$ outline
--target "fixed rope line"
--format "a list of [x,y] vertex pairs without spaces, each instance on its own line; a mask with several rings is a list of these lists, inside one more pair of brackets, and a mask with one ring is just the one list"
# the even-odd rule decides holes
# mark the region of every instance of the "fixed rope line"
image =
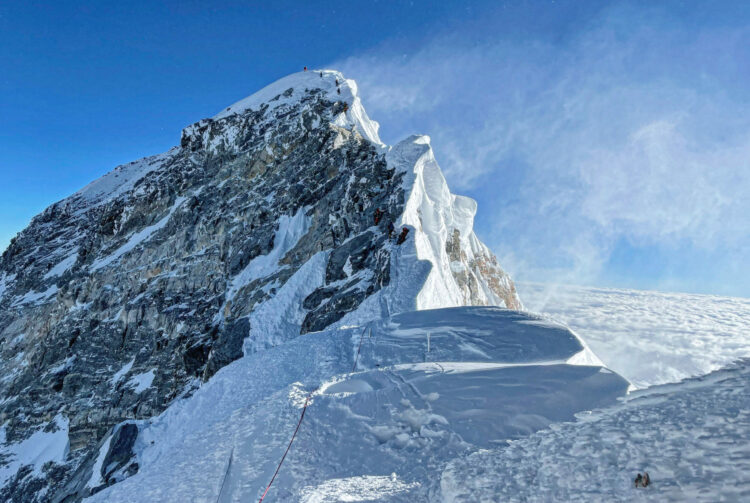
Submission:
[[[300,428],[312,394],[319,388],[316,388],[307,395],[300,418],[290,441],[269,483],[259,501],[259,503],[262,503],[279,472],[284,461]],[[364,339],[365,335],[368,331],[368,327],[365,327],[360,337],[360,341],[353,365],[352,372],[356,370],[358,359]],[[372,328],[369,328],[371,337]],[[231,461],[231,454],[230,456],[230,463]]]
[[303,407],[301,415],[295,430],[289,443],[286,450],[283,455],[271,480],[265,490],[259,501],[261,503],[267,494],[270,488],[279,472],[282,465],[287,455],[298,432],[301,425],[312,394],[317,391],[317,387],[308,394]]
[[360,341],[357,352],[356,354],[352,371],[353,373],[356,369],[357,363],[358,363],[358,359],[361,349],[365,334],[367,332],[368,328],[366,326],[361,335]]
[[234,447],[231,448],[228,464],[224,474],[217,499],[217,503],[219,503],[223,494],[225,486],[232,463]]

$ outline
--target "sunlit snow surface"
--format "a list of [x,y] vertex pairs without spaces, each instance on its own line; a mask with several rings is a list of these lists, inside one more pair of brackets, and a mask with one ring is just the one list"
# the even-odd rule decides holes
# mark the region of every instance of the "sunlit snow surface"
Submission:
[[[578,422],[558,425],[515,442],[506,448],[481,451],[450,463],[442,476],[442,497],[444,502],[540,502],[563,501],[621,502],[632,501],[750,501],[750,360],[743,360],[723,370],[678,384],[660,386],[636,393],[624,403],[581,417]],[[632,481],[637,472],[649,472],[652,483],[648,488],[635,488]]]
[[[441,497],[444,502],[655,501],[750,501],[750,384],[750,300],[697,295],[534,284],[521,284],[519,289],[527,307],[572,326],[605,363],[642,387],[721,370],[673,384],[663,384],[632,393],[624,403],[579,415],[577,421],[557,424],[503,447],[484,450],[457,459],[448,464],[441,477]],[[633,477],[643,471],[649,472],[652,483],[648,488],[634,488]]]
[[[400,314],[369,326],[310,333],[265,351],[249,355],[225,367],[189,398],[176,402],[159,417],[141,424],[137,444],[139,473],[93,496],[89,501],[197,501],[214,502],[257,501],[274,472],[299,419],[306,395],[314,390],[301,430],[269,495],[270,501],[432,501],[439,496],[440,475],[447,462],[480,449],[506,445],[507,440],[522,438],[554,422],[573,420],[575,413],[613,404],[626,393],[628,382],[602,367],[567,363],[588,351],[566,328],[515,312],[496,308],[466,307]],[[351,372],[361,340],[361,350],[355,372]]]
[[519,283],[517,287],[527,309],[566,324],[579,334],[606,366],[619,373],[640,388],[706,374],[743,357],[750,357],[750,299],[688,294],[525,283]]

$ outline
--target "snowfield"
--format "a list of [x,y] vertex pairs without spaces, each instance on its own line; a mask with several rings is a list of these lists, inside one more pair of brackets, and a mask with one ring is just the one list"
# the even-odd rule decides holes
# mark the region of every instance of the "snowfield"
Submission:
[[[527,307],[573,328],[607,365],[641,387],[652,387],[632,393],[621,403],[588,413],[577,414],[577,421],[558,423],[505,446],[478,451],[451,461],[441,475],[441,497],[444,502],[653,501],[745,501],[750,500],[750,367],[748,335],[750,324],[750,299],[599,288],[521,283],[519,289]],[[649,472],[652,483],[648,488],[634,488],[633,477],[642,471]]]
[[[443,473],[441,483],[443,502],[485,502],[498,501],[517,502],[584,501],[600,502],[631,501],[750,501],[750,360],[744,360],[704,377],[690,379],[675,385],[665,385],[634,393],[623,404],[579,416],[578,422],[555,425],[503,448],[478,452],[452,462]],[[648,471],[652,484],[647,488],[634,489],[633,480],[637,472]]]
[[571,327],[591,348],[607,367],[617,372],[639,388],[678,381],[691,377],[703,375],[719,369],[741,358],[750,358],[750,299],[691,294],[525,283],[518,283],[518,289],[527,309]]
[[612,404],[627,391],[628,382],[602,367],[569,363],[588,359],[588,351],[576,336],[563,327],[521,313],[495,308],[464,307],[401,314],[369,325],[307,334],[277,347],[249,355],[225,367],[191,396],[178,402],[154,420],[141,424],[137,445],[139,473],[87,499],[101,502],[164,501],[257,501],[270,480],[298,422],[307,394],[313,393],[304,421],[281,471],[269,493],[270,501],[433,501],[439,494],[439,475],[448,461],[478,450],[502,445],[560,421],[572,420],[577,412]]
[[[137,444],[139,473],[87,499],[95,502],[158,501],[235,502],[259,499],[290,440],[307,396],[312,396],[302,426],[267,499],[274,501],[442,501],[446,502],[543,501],[744,501],[750,497],[750,362],[739,359],[745,354],[750,301],[707,296],[575,287],[556,288],[552,296],[540,285],[523,284],[524,303],[576,328],[574,333],[547,318],[494,308],[452,308],[404,313],[376,322],[306,335],[259,353],[251,354],[225,368],[190,397],[180,401],[154,420],[141,423]],[[579,336],[607,363],[643,387],[696,374],[713,367],[727,367],[704,376],[625,394],[629,383],[603,366]],[[644,490],[632,487],[634,475],[648,470],[653,484]]]

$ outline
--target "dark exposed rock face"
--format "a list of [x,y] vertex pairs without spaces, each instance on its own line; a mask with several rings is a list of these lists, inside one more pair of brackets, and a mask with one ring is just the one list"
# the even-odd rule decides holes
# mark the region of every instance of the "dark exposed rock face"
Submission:
[[[165,409],[172,401],[243,354],[243,340],[252,334],[251,315],[257,306],[272,297],[311,257],[324,252],[325,278],[304,300],[305,315],[300,332],[319,330],[335,322],[389,282],[390,257],[382,230],[369,230],[376,206],[395,217],[403,211],[402,175],[388,168],[382,151],[350,127],[333,125],[344,111],[342,102],[330,101],[321,89],[298,91],[302,97],[274,107],[266,105],[216,120],[206,119],[184,129],[179,146],[164,154],[125,165],[81,192],[49,207],[15,238],[0,260],[0,424],[5,424],[6,443],[19,442],[63,413],[69,420],[69,451],[66,465],[52,465],[42,479],[23,469],[0,492],[0,501],[77,501],[92,489],[84,487],[103,442],[114,426],[110,451],[101,469],[106,484],[137,470],[126,455],[138,432],[134,421],[152,417]],[[302,222],[305,233],[278,257],[280,266],[259,277],[242,273],[252,260],[276,250],[283,221]],[[268,342],[249,340],[249,348],[262,348]]]
[[106,485],[111,485],[119,480],[137,472],[138,466],[133,460],[135,454],[133,450],[138,433],[138,428],[135,424],[129,423],[124,423],[116,428],[111,439],[108,450],[105,456],[99,473]]

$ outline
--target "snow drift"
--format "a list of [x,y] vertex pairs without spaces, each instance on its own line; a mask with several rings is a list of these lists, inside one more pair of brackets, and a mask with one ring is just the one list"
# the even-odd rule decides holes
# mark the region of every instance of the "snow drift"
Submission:
[[[440,492],[438,475],[449,460],[481,449],[503,445],[555,422],[573,419],[575,413],[612,403],[626,392],[627,381],[599,366],[583,366],[567,363],[586,350],[576,336],[563,327],[516,312],[493,308],[466,307],[405,313],[361,326],[304,335],[283,345],[245,357],[223,369],[191,397],[177,402],[160,416],[141,425],[137,445],[139,473],[93,496],[90,501],[257,501],[271,477],[297,423],[307,392],[315,390],[298,436],[268,497],[275,501],[434,501]],[[358,354],[356,370],[351,371]]]

